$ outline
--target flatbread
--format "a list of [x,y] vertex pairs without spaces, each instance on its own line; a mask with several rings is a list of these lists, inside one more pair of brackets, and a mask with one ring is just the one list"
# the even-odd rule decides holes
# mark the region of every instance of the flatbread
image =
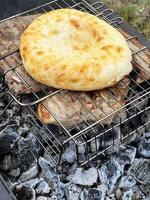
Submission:
[[132,69],[131,61],[132,59],[131,52],[124,37],[114,28],[104,21],[93,15],[73,9],[59,9],[57,10],[51,11],[36,18],[21,36],[20,45],[20,51],[25,69],[29,74],[32,77],[37,81],[46,85],[56,88],[81,91],[88,91],[106,88],[114,85],[126,75],[130,73]]

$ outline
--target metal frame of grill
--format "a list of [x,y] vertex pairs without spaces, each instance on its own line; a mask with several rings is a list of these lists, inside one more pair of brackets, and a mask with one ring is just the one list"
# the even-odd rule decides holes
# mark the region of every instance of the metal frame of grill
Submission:
[[[9,65],[10,69],[4,73],[3,78],[5,79],[6,74],[12,71],[18,76],[27,87],[27,90],[31,90],[35,100],[33,101],[23,102],[21,97],[21,95],[16,96],[9,91],[5,92],[12,97],[12,101],[6,106],[4,112],[14,99],[23,109],[21,110],[32,117],[29,118],[30,124],[32,124],[32,131],[43,147],[47,152],[56,165],[60,161],[62,153],[70,142],[74,142],[76,149],[77,161],[79,165],[84,165],[106,151],[113,146],[118,145],[124,142],[132,135],[139,132],[143,127],[148,125],[150,122],[140,125],[135,128],[130,132],[125,134],[120,134],[117,140],[112,136],[112,144],[106,144],[106,139],[110,133],[117,127],[122,125],[127,126],[130,120],[134,120],[139,117],[141,113],[145,112],[150,109],[150,106],[146,107],[140,111],[136,111],[132,116],[128,116],[126,119],[122,119],[119,113],[125,110],[128,114],[132,108],[135,108],[143,102],[149,99],[150,93],[150,82],[140,75],[135,69],[139,65],[138,61],[141,61],[149,67],[149,62],[145,60],[145,56],[149,57],[150,54],[146,46],[143,46],[136,40],[137,36],[132,36],[124,32],[120,27],[123,21],[122,17],[113,17],[113,10],[106,8],[102,2],[98,1],[91,4],[85,0],[53,0],[43,5],[11,17],[4,20],[0,21],[1,24],[5,21],[18,16],[28,15],[46,12],[55,9],[68,7],[77,9],[94,14],[98,17],[103,19],[116,28],[124,35],[130,47],[132,46],[131,50],[134,57],[133,61],[134,69],[133,68],[134,73],[140,76],[144,80],[146,87],[138,83],[129,75],[130,80],[132,81],[132,85],[128,85],[130,92],[131,90],[135,97],[129,97],[123,93],[126,99],[126,105],[117,110],[114,110],[110,115],[106,115],[103,119],[96,119],[95,122],[90,122],[83,119],[84,123],[84,127],[81,127],[73,121],[74,127],[70,129],[66,128],[55,116],[52,111],[46,108],[52,115],[55,119],[59,125],[52,130],[49,125],[47,125],[40,121],[34,109],[35,105],[47,98],[57,94],[61,94],[62,89],[56,90],[53,92],[49,93],[44,89],[42,89],[43,96],[39,95],[32,91],[32,87],[15,71],[16,68],[23,67],[21,62],[17,64],[19,65],[13,66]],[[108,127],[103,126],[102,121],[109,118],[109,117],[114,114],[115,112],[120,120],[117,124],[113,124]],[[19,51],[18,47],[14,46],[14,50],[4,55],[0,56],[0,60],[4,59],[18,51]],[[86,160],[80,160],[80,155],[79,149],[84,146],[86,153]],[[95,143],[95,152],[91,152],[89,147],[92,142]],[[103,145],[98,146],[97,142],[99,139]],[[61,132],[61,134],[64,138],[60,140],[58,136]],[[96,127],[101,126],[99,131],[97,134]],[[137,93],[136,91],[137,87],[141,91]],[[47,145],[50,148],[47,151]],[[76,132],[72,131],[76,128]],[[47,135],[43,138],[43,134]],[[7,34],[3,36],[8,37]],[[78,143],[79,140],[83,142]]]

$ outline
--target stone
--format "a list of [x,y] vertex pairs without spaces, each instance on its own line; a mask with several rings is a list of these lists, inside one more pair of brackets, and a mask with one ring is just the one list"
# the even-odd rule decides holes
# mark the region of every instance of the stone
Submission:
[[135,159],[133,164],[131,166],[128,171],[130,175],[131,174],[135,178],[138,180],[135,180],[141,182],[145,184],[150,184],[150,159],[147,159],[141,158],[139,159]]
[[10,153],[10,152],[12,149],[14,144],[17,140],[19,138],[19,134],[17,133],[16,126],[14,125],[10,125],[12,126],[8,126],[3,129],[0,133],[0,156]]
[[122,197],[122,200],[132,200],[133,194],[133,192],[131,188],[130,190],[129,190],[125,192],[124,193]]
[[95,183],[96,183],[98,176],[97,169],[93,167],[90,168],[86,170],[85,170],[82,168],[78,168],[73,171],[73,173],[68,176],[67,179],[68,180],[74,183],[75,184],[77,184],[87,186],[91,186]]
[[106,163],[102,164],[102,165],[98,170],[99,178],[101,183],[105,184],[108,188],[109,195],[110,194],[112,193],[116,183],[118,179],[123,173],[123,170],[124,168],[122,164],[121,166],[117,159],[116,161],[113,157],[112,159],[108,160]]
[[36,164],[33,166],[27,171],[21,174],[21,177],[20,175],[19,179],[21,182],[29,180],[36,177],[39,171],[39,168],[37,164]]
[[146,133],[144,133],[142,137],[138,146],[138,153],[142,156],[146,158],[150,158],[150,132]]
[[123,176],[120,181],[119,186],[121,188],[132,188],[136,183],[135,179],[130,175],[126,175],[128,176]]
[[45,194],[49,194],[51,189],[50,188],[47,182],[43,180],[45,179],[42,178],[40,182],[36,185],[36,190],[35,188],[36,194],[40,195],[38,194],[44,195]]
[[134,160],[136,155],[136,150],[138,150],[134,147],[127,145],[121,145],[118,152],[116,153],[115,157],[121,165],[125,165],[130,164],[130,165],[132,164]]
[[81,192],[80,199],[83,200],[104,200],[105,194],[106,193],[103,193],[100,189],[94,188],[88,188],[90,189],[85,189]]
[[65,186],[65,195],[67,200],[79,200],[80,195],[81,191],[82,191],[80,187],[72,183],[67,183]]

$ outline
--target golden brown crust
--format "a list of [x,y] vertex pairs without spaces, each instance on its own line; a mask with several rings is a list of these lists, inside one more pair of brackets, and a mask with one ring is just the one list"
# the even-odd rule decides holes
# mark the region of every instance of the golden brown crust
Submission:
[[129,74],[132,69],[131,62],[131,53],[124,38],[118,31],[102,20],[93,15],[72,9],[59,9],[47,13],[35,19],[30,26],[26,29],[21,38],[20,45],[20,51],[26,71],[37,81],[55,88],[60,88],[73,90],[86,91],[101,89],[112,86],[122,79],[125,75]]

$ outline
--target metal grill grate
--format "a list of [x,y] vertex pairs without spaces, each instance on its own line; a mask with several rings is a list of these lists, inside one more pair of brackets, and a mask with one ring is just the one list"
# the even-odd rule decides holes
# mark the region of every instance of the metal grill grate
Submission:
[[[16,17],[29,16],[31,22],[33,17],[39,13],[43,13],[55,9],[69,7],[91,13],[103,19],[113,26],[124,35],[133,54],[133,64],[134,68],[132,72],[129,76],[130,84],[128,85],[123,79],[122,82],[126,87],[129,93],[133,95],[127,95],[127,93],[119,89],[120,94],[126,99],[126,104],[114,110],[102,96],[104,103],[113,111],[108,115],[102,111],[103,113],[103,117],[99,119],[84,106],[82,99],[76,99],[85,110],[85,114],[87,113],[91,115],[94,120],[90,121],[86,120],[86,116],[82,116],[82,124],[80,125],[73,120],[72,121],[73,126],[69,128],[59,120],[51,110],[43,104],[55,119],[59,125],[56,126],[44,124],[38,117],[35,111],[35,106],[40,102],[49,97],[60,95],[67,103],[68,99],[65,97],[63,89],[58,90],[52,89],[48,91],[44,88],[41,89],[40,93],[34,92],[33,88],[39,84],[37,83],[31,86],[21,75],[18,70],[19,68],[23,68],[21,61],[16,59],[15,54],[19,51],[18,46],[14,43],[10,49],[0,53],[0,61],[6,62],[4,63],[10,68],[4,72],[4,80],[10,72],[13,72],[22,82],[26,87],[24,94],[16,95],[9,91],[5,92],[9,95],[21,106],[23,107],[23,112],[32,116],[29,120],[33,127],[33,132],[41,144],[48,152],[52,160],[57,163],[61,154],[67,145],[71,142],[75,143],[77,155],[77,160],[82,166],[111,147],[123,142],[132,135],[139,132],[142,128],[147,126],[149,122],[145,124],[140,123],[133,127],[130,132],[120,131],[116,138],[115,134],[117,127],[123,127],[131,126],[132,120],[138,121],[138,119],[142,113],[149,110],[150,107],[143,103],[148,101],[150,92],[150,82],[146,79],[150,75],[148,69],[150,68],[149,63],[150,54],[147,48],[143,46],[137,41],[136,36],[132,36],[121,29],[119,25],[123,22],[123,19],[119,17],[113,17],[113,10],[105,8],[104,4],[98,1],[92,4],[84,0],[54,0],[43,5],[20,14],[1,21],[0,24],[13,19]],[[104,120],[109,120],[115,114],[117,120],[108,126],[102,124]],[[84,146],[86,153],[86,157],[82,160],[80,157],[80,148]],[[13,43],[13,39],[8,36],[5,32],[0,31],[0,36],[6,38]],[[94,103],[88,93],[83,92],[82,95],[86,95],[90,102],[99,109],[102,109]],[[111,95],[116,104],[120,104],[112,92]],[[8,61],[8,58],[15,59],[15,64]],[[135,109],[144,104],[141,110]],[[126,113],[126,118],[123,118],[122,113]],[[107,142],[108,137],[112,137],[111,141]],[[22,18],[22,23],[24,24],[27,22]],[[26,94],[30,90],[32,94]],[[111,93],[111,88],[107,90]],[[69,117],[66,113],[66,118],[70,118]],[[90,149],[93,144],[92,150]],[[68,91],[64,92],[68,94]]]

